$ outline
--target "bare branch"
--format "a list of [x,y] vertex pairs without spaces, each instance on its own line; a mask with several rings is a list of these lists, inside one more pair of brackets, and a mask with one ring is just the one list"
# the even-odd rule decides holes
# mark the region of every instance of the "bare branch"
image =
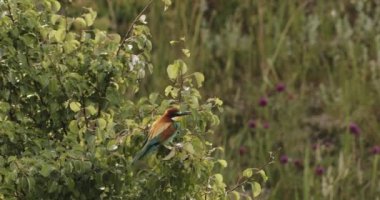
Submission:
[[129,36],[133,28],[133,27],[137,21],[141,16],[147,9],[151,4],[152,4],[153,0],[150,0],[149,2],[143,9],[136,17],[132,22],[123,38],[120,45],[119,46],[117,51],[116,56],[120,54],[119,53],[122,47],[125,43]]

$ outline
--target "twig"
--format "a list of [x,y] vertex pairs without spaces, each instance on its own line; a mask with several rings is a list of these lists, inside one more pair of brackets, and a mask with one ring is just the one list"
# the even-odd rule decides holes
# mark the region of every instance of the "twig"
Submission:
[[247,182],[248,182],[249,179],[248,178],[241,182],[240,181],[242,180],[241,176],[237,182],[239,182],[234,186],[226,191],[226,195],[227,194],[235,190],[239,187],[243,185]]
[[9,14],[10,17],[12,22],[15,23],[15,20],[12,14],[10,5],[8,0],[5,0],[6,2]]
[[136,17],[132,22],[123,38],[121,43],[118,48],[116,55],[116,56],[120,54],[119,53],[122,47],[125,43],[132,30],[134,25],[141,16],[151,4],[152,4],[153,0],[150,0],[149,2],[143,9]]

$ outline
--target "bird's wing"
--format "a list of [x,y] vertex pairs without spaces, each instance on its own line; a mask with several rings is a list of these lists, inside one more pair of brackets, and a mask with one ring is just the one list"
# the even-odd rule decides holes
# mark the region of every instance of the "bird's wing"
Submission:
[[173,126],[172,125],[172,122],[169,121],[159,120],[155,122],[154,122],[151,129],[150,130],[148,134],[148,141],[151,140],[161,134],[167,131],[167,129],[173,129],[169,127]]

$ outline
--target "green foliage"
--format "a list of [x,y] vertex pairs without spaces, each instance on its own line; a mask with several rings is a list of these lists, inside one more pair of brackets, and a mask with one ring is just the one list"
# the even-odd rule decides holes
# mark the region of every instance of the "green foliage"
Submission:
[[[227,166],[227,161],[215,158],[216,149],[206,138],[213,132],[210,128],[219,124],[219,118],[213,113],[223,104],[219,98],[211,98],[204,101],[196,88],[202,86],[204,75],[199,72],[190,73],[184,60],[177,60],[166,69],[172,83],[164,90],[165,96],[158,93],[152,93],[147,97],[137,97],[141,81],[148,71],[152,71],[150,31],[144,23],[136,22],[127,38],[122,39],[118,34],[112,34],[92,28],[97,14],[91,9],[86,9],[80,17],[70,17],[63,15],[61,4],[55,0],[13,0],[1,2],[0,35],[0,189],[0,198],[11,199],[191,199],[222,199],[227,197],[224,180],[218,170]],[[170,152],[164,148],[140,163],[144,166],[138,168],[131,166],[132,158],[141,146],[147,130],[154,119],[173,103],[180,105],[180,109],[192,111],[192,115],[183,119],[181,134],[175,141],[175,145]],[[254,197],[259,193],[254,182]],[[184,51],[185,56],[190,56],[190,51]],[[164,1],[167,6],[172,1]]]
[[[179,51],[174,51],[166,44],[179,44],[173,38],[186,37],[185,45],[191,52],[191,56],[185,59],[188,66],[205,74],[207,80],[200,91],[207,97],[218,96],[224,100],[223,112],[213,142],[224,146],[226,150],[221,153],[228,162],[228,167],[222,172],[224,183],[234,183],[240,171],[252,165],[261,165],[268,162],[268,151],[273,151],[277,156],[285,155],[289,159],[284,163],[276,162],[266,171],[271,179],[262,189],[266,195],[262,198],[275,199],[374,199],[380,195],[379,181],[378,157],[369,152],[371,147],[380,144],[378,103],[380,98],[379,81],[379,16],[380,11],[378,2],[365,0],[347,1],[321,1],[231,0],[220,3],[214,0],[195,1],[189,0],[172,0],[171,8],[162,16],[163,5],[152,6],[148,15],[152,35],[155,40],[155,47],[152,52],[152,62],[157,66],[165,66],[178,57]],[[116,8],[144,7],[145,1],[116,1],[108,7],[104,6],[98,9],[103,13],[103,19],[114,14],[116,19],[111,22],[104,28],[113,28],[109,24],[118,23],[117,30],[122,32],[129,23],[121,20],[133,18],[133,12],[127,13]],[[149,85],[146,89],[148,93],[154,88],[165,88],[167,69],[158,67],[154,69],[155,78],[147,79]],[[362,133],[358,139],[351,136],[347,127],[350,121],[354,121],[360,125]],[[250,186],[231,191],[231,198],[238,199],[235,195],[246,194],[241,192]],[[265,95],[269,102],[266,107],[260,107],[257,102]],[[279,82],[286,84],[286,91],[277,92],[275,86]],[[315,172],[317,166],[324,166],[325,172],[318,176]],[[250,120],[254,120],[256,128],[251,128],[247,125]],[[100,4],[102,0],[88,2]],[[265,128],[265,123],[269,123],[269,128]],[[166,91],[170,94],[171,88]]]

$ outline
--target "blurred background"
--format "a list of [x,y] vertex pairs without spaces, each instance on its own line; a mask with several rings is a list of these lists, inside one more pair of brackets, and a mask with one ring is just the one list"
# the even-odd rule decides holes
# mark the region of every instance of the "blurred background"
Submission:
[[[224,153],[220,156],[226,159],[230,165],[223,171],[227,183],[233,186],[242,170],[248,167],[264,167],[270,178],[260,199],[380,199],[380,177],[378,167],[380,152],[380,136],[379,131],[380,109],[380,0],[294,0],[290,1],[268,0],[173,0],[172,6],[165,11],[161,1],[155,0],[145,12],[152,36],[154,73],[146,78],[138,95],[143,95],[155,91],[162,91],[169,82],[166,73],[166,66],[179,57],[183,58],[191,69],[205,74],[206,80],[201,94],[206,97],[220,97],[224,102],[224,110],[221,114],[221,123],[213,136],[214,145],[224,147]],[[83,13],[83,7],[90,7],[99,12],[95,27],[124,35],[134,19],[149,1],[140,0],[73,0],[66,4],[68,14]],[[181,48],[188,48],[192,54],[189,58],[183,56]],[[172,46],[169,42],[185,37],[185,41]],[[271,160],[270,151],[274,157],[274,163],[267,165]]]

